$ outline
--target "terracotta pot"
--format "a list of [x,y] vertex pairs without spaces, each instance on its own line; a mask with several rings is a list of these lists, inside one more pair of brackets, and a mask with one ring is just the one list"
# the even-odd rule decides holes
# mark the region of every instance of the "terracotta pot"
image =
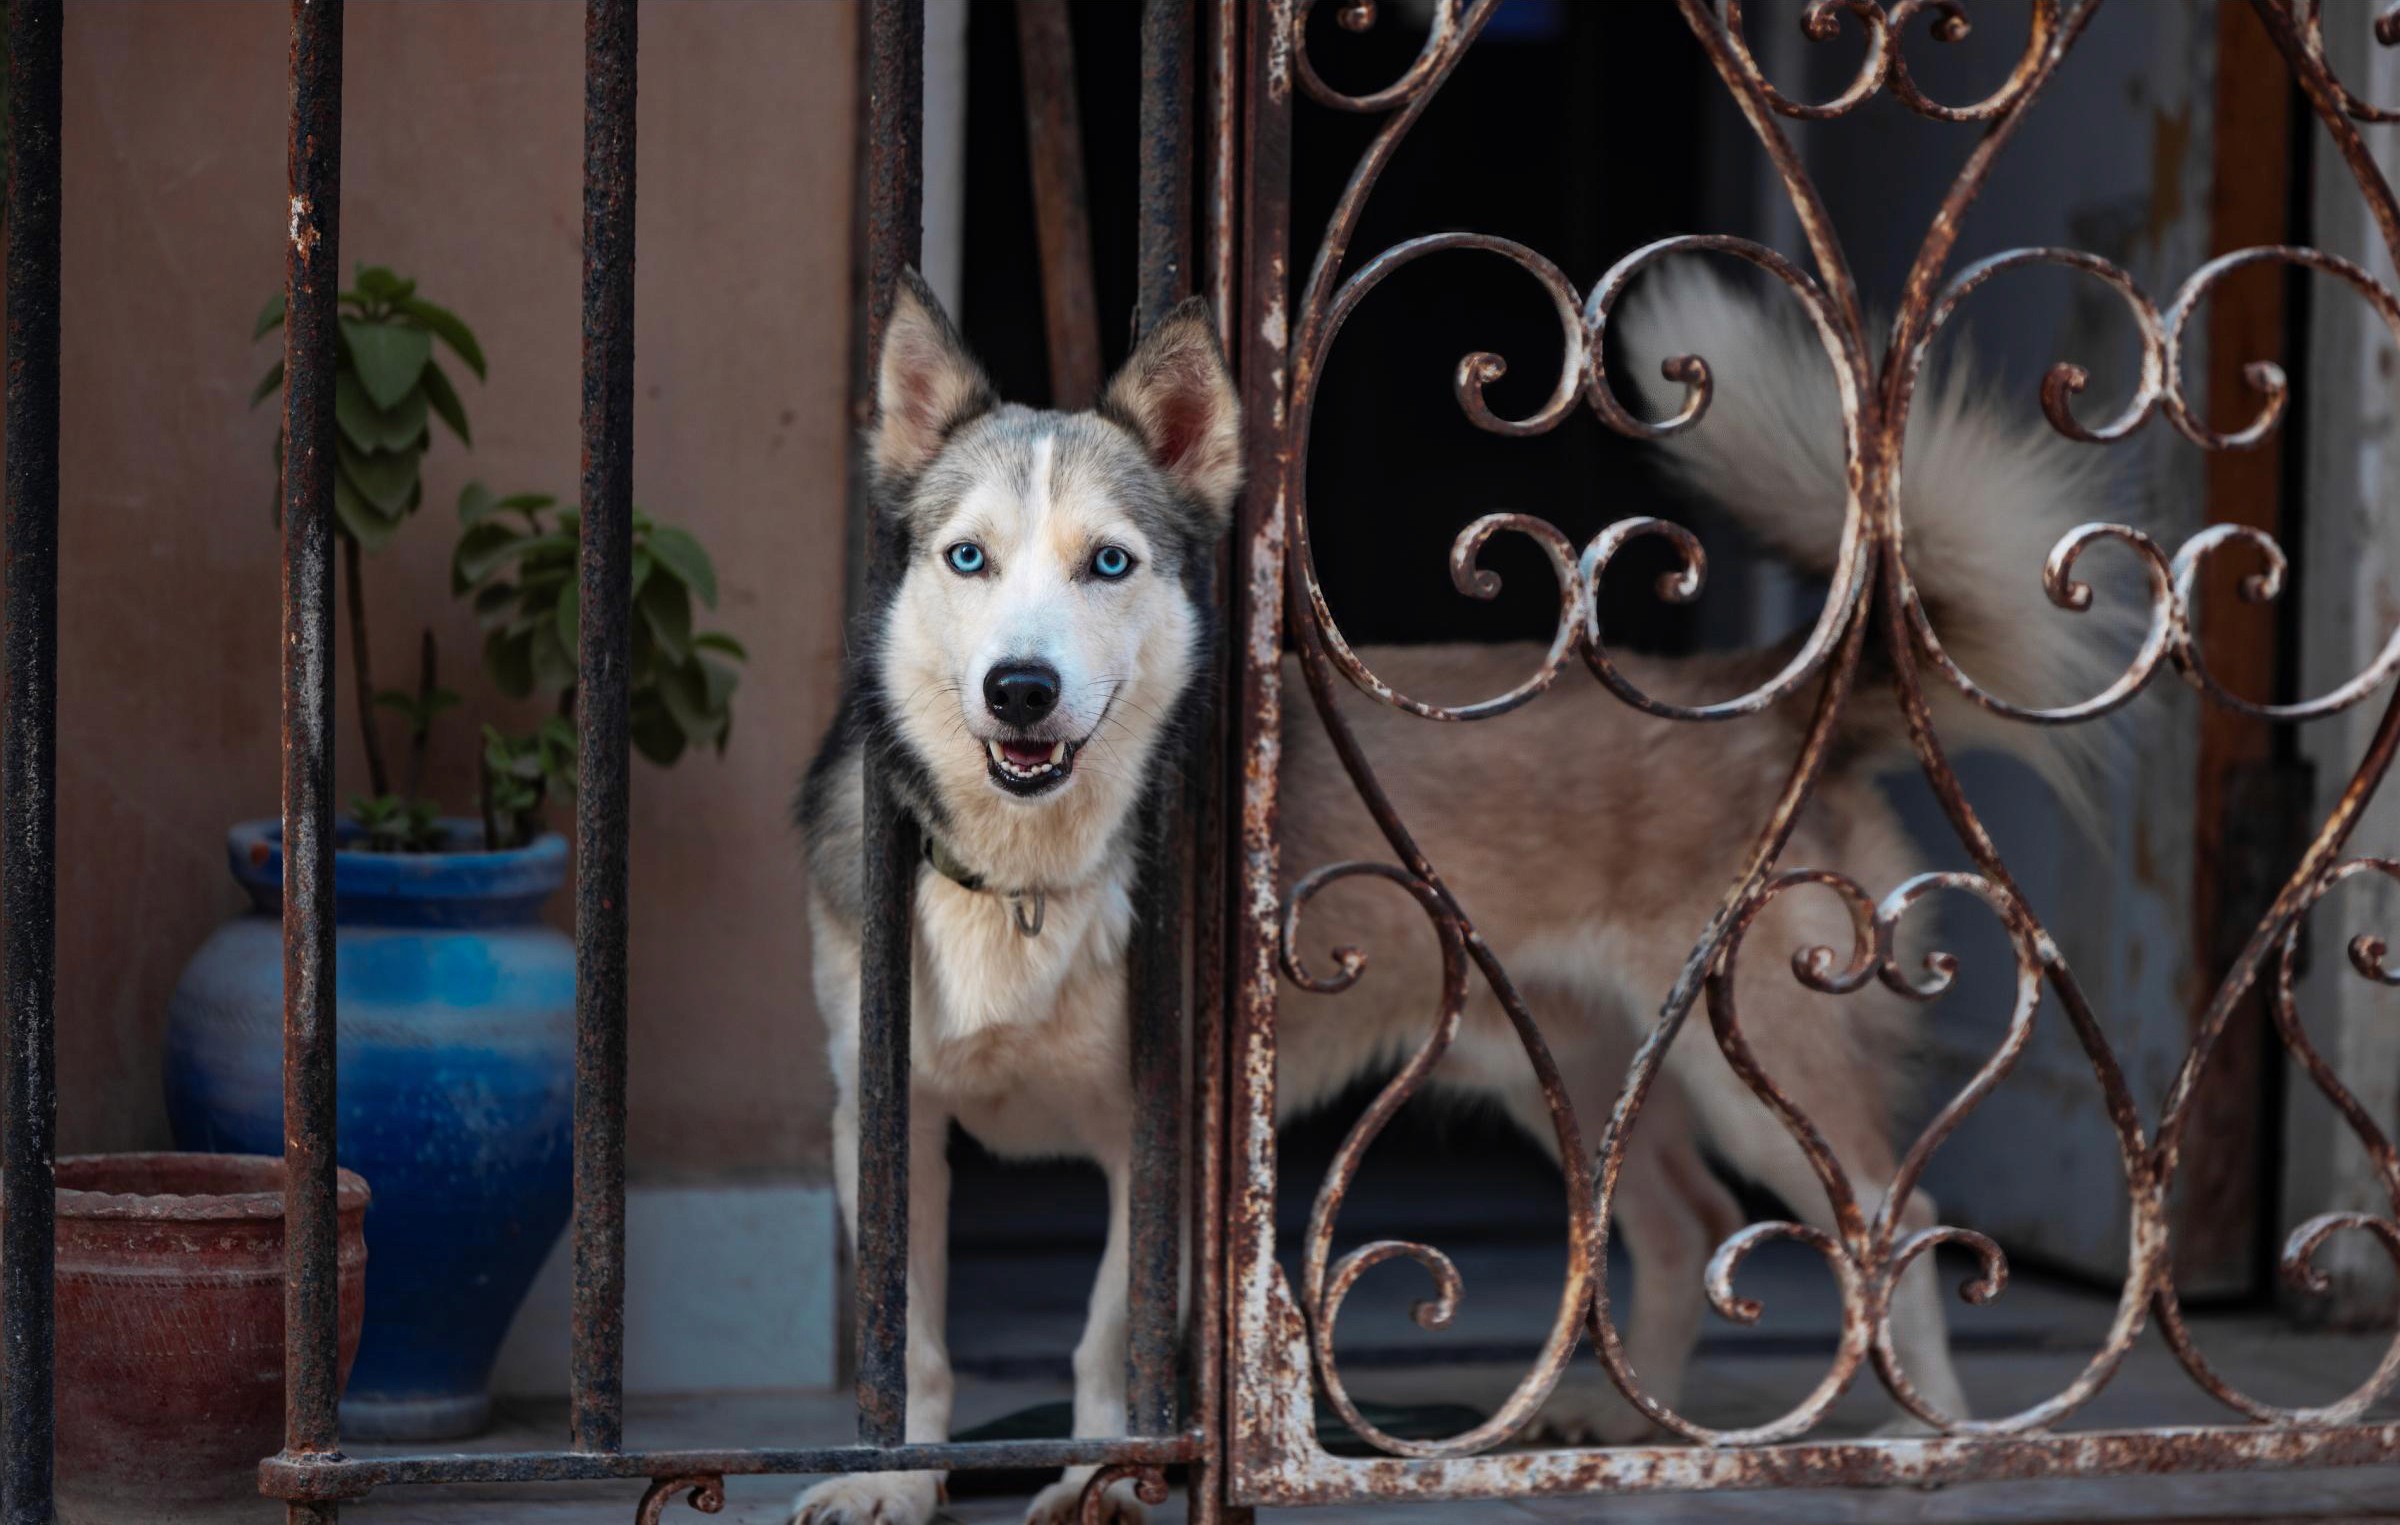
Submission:
[[[56,1483],[61,1519],[93,1525],[139,1525],[258,1510],[257,1463],[281,1448],[284,1424],[284,1230],[281,1161],[257,1156],[157,1153],[68,1157],[57,1168]],[[345,1379],[358,1342],[363,1308],[365,1182],[346,1170],[339,1173],[340,1367]]]

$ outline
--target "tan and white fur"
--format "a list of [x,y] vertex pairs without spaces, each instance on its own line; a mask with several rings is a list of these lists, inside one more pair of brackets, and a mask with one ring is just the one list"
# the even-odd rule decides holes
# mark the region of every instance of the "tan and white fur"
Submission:
[[[928,864],[917,875],[912,1030],[907,1439],[946,1439],[953,1388],[943,1329],[951,1122],[1004,1156],[1086,1156],[1107,1175],[1111,1226],[1074,1365],[1077,1436],[1124,1432],[1127,1194],[1132,1124],[1125,989],[1136,804],[1210,646],[1202,570],[1239,489],[1238,406],[1204,311],[1188,305],[1150,335],[1092,413],[1058,414],[1000,405],[929,294],[912,279],[899,294],[878,365],[879,416],[868,437],[883,533],[905,537],[905,569],[860,640],[844,711],[804,790],[817,999],[830,1031],[837,1184],[856,1227],[861,748],[887,743],[900,798],[979,888]],[[1787,776],[1810,694],[1725,725],[1656,720],[1569,674],[1537,702],[1492,721],[1440,727],[1350,693],[1344,709],[1421,845],[1527,995],[1590,1140],[1598,1135],[1637,1044]],[[2103,515],[2104,482],[2036,419],[2010,423],[1955,376],[1922,388],[1903,491],[1917,585],[1952,656],[1983,683],[2015,698],[2056,699],[2093,661],[2040,592],[2040,563],[2065,527]],[[1670,277],[1619,321],[1645,373],[1665,354],[1701,353],[1718,379],[1712,415],[1672,450],[1672,465],[1804,570],[1829,564],[1845,497],[1830,373],[1813,337],[1706,278]],[[1634,1128],[1614,1220],[1632,1255],[1636,1302],[1617,1316],[1644,1389],[1671,1406],[1701,1324],[1705,1261],[1743,1219],[1710,1159],[1773,1191],[1806,1221],[1830,1228],[1826,1196],[1787,1133],[1736,1077],[1695,1018]],[[1767,1071],[1824,1132],[1870,1212],[1893,1171],[1892,1110],[1906,1089],[1912,1008],[1877,985],[1838,999],[1799,986],[1785,960],[1804,945],[1849,946],[1849,922],[1830,895],[1779,896],[1752,932],[1737,986],[1745,1032]],[[1421,910],[1389,886],[1354,880],[1326,891],[1303,918],[1304,954],[1352,944],[1370,955],[1358,985],[1333,998],[1286,989],[1279,1016],[1278,1107],[1288,1117],[1393,1064],[1424,1039],[1439,988],[1438,947]],[[1843,738],[1783,861],[1839,870],[1881,895],[1918,867],[1873,774],[1906,747],[1889,699],[1862,681]],[[1283,730],[1281,851],[1287,878],[1341,859],[1391,857],[1319,726],[1296,713]],[[1494,1103],[1547,1144],[1553,1136],[1522,1047],[1480,987],[1435,1085]],[[1499,693],[1539,663],[1534,647],[1371,648],[1366,663],[1402,690],[1437,701]],[[794,1507],[801,1525],[922,1525],[938,1508],[938,1473],[837,1478],[806,1491]],[[1937,1408],[1966,1413],[1928,1260],[1897,1293],[1892,1320],[1903,1368]],[[1787,650],[1622,663],[1646,691],[1685,702],[1726,697],[1768,679]],[[1534,1427],[1555,1440],[1632,1440],[1646,1424],[1585,1359]],[[1962,701],[1940,701],[1946,735],[2026,749],[2049,732],[1988,726]],[[1070,1519],[1089,1469],[1076,1469],[1033,1501],[1038,1525]],[[1046,670],[1050,701],[1029,712],[995,679]],[[1902,1210],[1909,1229],[1936,1221],[1921,1191]],[[1039,892],[1041,933],[1022,934],[1022,900]],[[1142,1506],[1120,1487],[1111,1517],[1139,1520]],[[2031,760],[2064,779],[2072,761],[2036,751]]]

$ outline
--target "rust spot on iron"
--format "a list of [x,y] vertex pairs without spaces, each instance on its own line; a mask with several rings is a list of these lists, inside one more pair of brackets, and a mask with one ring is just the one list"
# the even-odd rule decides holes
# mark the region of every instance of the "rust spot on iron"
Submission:
[[295,194],[290,199],[289,239],[298,258],[303,261],[310,260],[318,243],[319,235],[313,219],[311,204],[308,196]]

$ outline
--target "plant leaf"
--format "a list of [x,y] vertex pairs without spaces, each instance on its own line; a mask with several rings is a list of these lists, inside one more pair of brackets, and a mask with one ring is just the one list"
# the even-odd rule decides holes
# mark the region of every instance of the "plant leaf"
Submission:
[[358,291],[375,300],[390,302],[414,290],[414,281],[404,281],[387,267],[360,265],[355,267],[355,280]]
[[494,630],[487,635],[483,651],[483,665],[497,687],[510,698],[525,698],[534,691],[534,679],[529,641],[523,636],[512,636],[504,630]]
[[503,582],[489,584],[475,591],[474,607],[481,629],[490,630],[507,624],[507,611],[518,596],[518,591],[513,584]]
[[729,720],[730,699],[739,682],[739,673],[729,665],[704,657],[695,656],[695,663],[701,668],[706,686],[706,701],[708,712],[722,721]]
[[479,480],[472,480],[461,489],[458,501],[458,515],[462,527],[473,527],[496,509],[497,502],[486,486]]
[[251,337],[253,342],[284,324],[286,311],[286,294],[278,290],[265,304],[255,321]]
[[340,325],[349,342],[354,368],[370,399],[381,409],[392,410],[416,388],[431,354],[431,336],[426,330],[402,323],[373,322],[344,318]]
[[372,553],[380,550],[390,542],[399,527],[399,517],[386,517],[375,509],[352,485],[346,473],[337,469],[334,475],[334,506],[339,526],[358,541],[363,551]]
[[547,692],[554,692],[572,686],[578,677],[574,660],[561,640],[554,619],[535,624],[530,636],[533,673],[538,687]]
[[501,520],[485,520],[470,527],[462,534],[454,550],[452,565],[453,594],[461,593],[484,582],[516,555],[526,539],[513,525]]
[[381,414],[367,398],[363,388],[352,374],[345,369],[336,373],[334,393],[336,419],[340,432],[362,449],[383,448],[383,423]]
[[462,443],[472,448],[471,433],[463,405],[448,378],[438,363],[428,361],[421,375],[421,390],[427,404]]
[[379,408],[368,395],[362,383],[347,370],[337,372],[335,384],[335,412],[340,431],[362,450],[395,450],[415,446],[426,432],[427,398],[421,390],[413,390],[394,409]]
[[636,619],[631,623],[631,657],[630,677],[633,690],[637,698],[655,682],[658,658],[655,638],[651,635],[646,621]]
[[555,622],[558,635],[564,648],[571,654],[579,651],[579,588],[577,583],[570,579],[560,589],[555,608]]
[[486,379],[485,358],[473,333],[456,315],[441,307],[408,294],[392,298],[392,305],[438,337],[472,370],[479,380]]
[[250,394],[250,406],[254,407],[267,398],[280,392],[284,377],[284,361],[279,357]]
[[695,650],[716,652],[744,662],[749,658],[746,648],[734,638],[724,633],[711,631],[696,635],[691,642]]
[[692,590],[706,606],[713,609],[717,602],[717,583],[710,559],[697,540],[683,530],[669,526],[661,526],[648,537],[649,549],[662,565]]
[[574,564],[576,542],[573,536],[559,531],[546,531],[541,533],[526,535],[523,539],[524,552],[530,566],[545,566],[554,564],[561,569],[571,568]]
[[646,624],[669,662],[679,664],[689,655],[692,620],[690,596],[684,584],[671,577],[653,577],[645,587],[637,606]]
[[653,692],[646,692],[637,696],[630,709],[629,720],[630,740],[646,759],[662,767],[672,766],[686,748],[686,735]]
[[396,519],[403,517],[413,508],[412,493],[419,485],[418,467],[423,452],[413,448],[394,451],[358,451],[337,435],[336,452],[342,473],[377,510]]
[[686,738],[695,745],[711,742],[722,728],[724,717],[721,710],[712,712],[708,699],[708,679],[697,661],[687,661],[663,671],[656,687],[660,700]]

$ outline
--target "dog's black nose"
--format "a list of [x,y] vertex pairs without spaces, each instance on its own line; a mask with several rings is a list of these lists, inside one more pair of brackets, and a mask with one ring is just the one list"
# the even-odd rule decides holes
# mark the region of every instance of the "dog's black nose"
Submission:
[[1059,697],[1059,678],[1055,669],[1044,663],[1031,662],[996,666],[987,672],[983,686],[987,707],[993,715],[1009,726],[1024,728],[1038,724],[1054,709]]

